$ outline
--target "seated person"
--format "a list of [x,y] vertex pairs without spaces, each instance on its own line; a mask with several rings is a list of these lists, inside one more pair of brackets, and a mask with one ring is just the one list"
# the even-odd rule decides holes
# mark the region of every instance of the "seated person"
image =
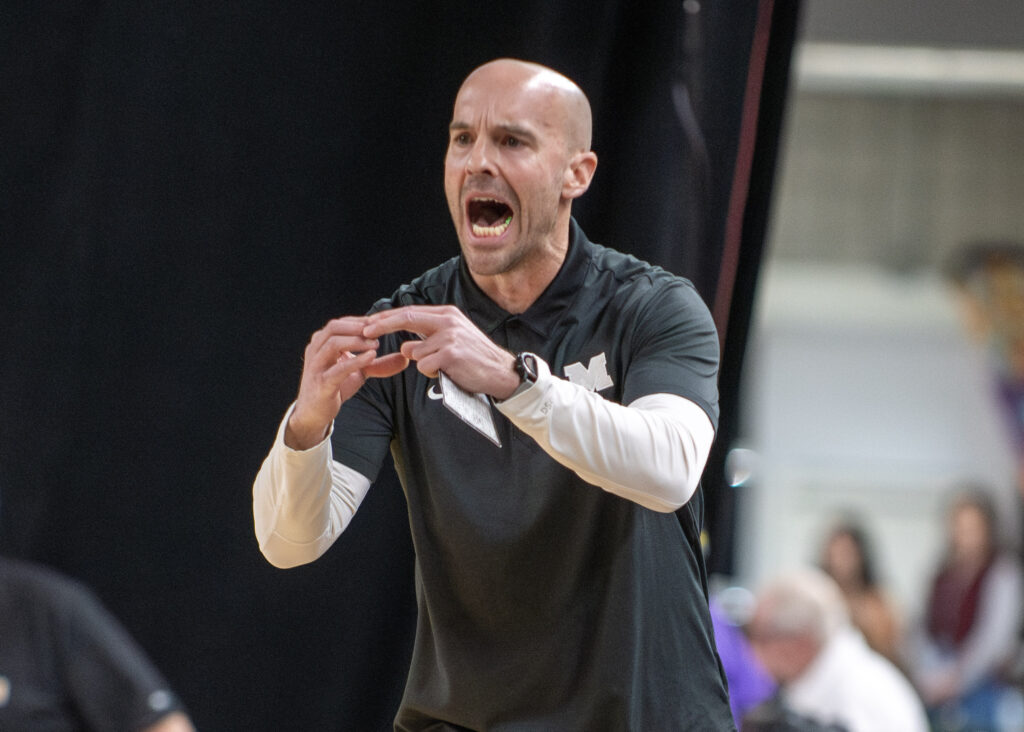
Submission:
[[955,496],[948,511],[946,552],[932,581],[924,617],[912,637],[908,657],[909,670],[938,729],[992,729],[1001,726],[997,717],[1006,700],[1014,696],[1019,704],[1019,694],[1001,681],[1000,677],[1018,645],[1018,633],[1021,623],[1022,587],[1020,566],[1014,555],[999,546],[995,505],[985,492],[969,488]]
[[[926,732],[928,725],[923,706],[908,681],[894,665],[869,647],[860,633],[851,625],[843,596],[834,581],[819,570],[810,569],[779,576],[761,590],[748,630],[755,653],[780,686],[778,698],[774,702],[803,721],[797,729],[840,729],[852,732]],[[760,716],[756,708],[750,715],[754,721]],[[749,728],[745,717],[743,729]]]
[[821,567],[838,585],[846,600],[852,623],[864,636],[869,646],[897,665],[902,663],[902,642],[898,617],[889,599],[879,583],[867,532],[860,523],[852,519],[845,519],[834,524],[828,533],[822,549]]

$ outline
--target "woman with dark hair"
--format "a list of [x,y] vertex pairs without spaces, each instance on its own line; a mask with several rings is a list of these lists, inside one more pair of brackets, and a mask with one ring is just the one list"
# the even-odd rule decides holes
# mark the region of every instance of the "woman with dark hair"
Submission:
[[875,568],[874,557],[866,531],[860,523],[853,519],[847,518],[835,524],[828,534],[822,549],[821,568],[834,579],[840,588],[846,601],[853,625],[861,631],[870,647],[897,665],[900,659],[900,624],[889,600],[879,583]]
[[[1000,546],[996,508],[992,500],[985,492],[973,488],[956,494],[947,513],[947,546],[942,562],[933,578],[925,611],[911,654],[913,677],[938,730],[1022,728],[1005,726],[1008,720],[1001,720],[1000,715],[1015,709],[1016,716],[1021,714],[1019,694],[1001,682],[1000,675],[1016,648],[1021,618],[1022,588],[1020,568],[1014,554]],[[1024,717],[1014,719],[1016,725],[1024,724]]]

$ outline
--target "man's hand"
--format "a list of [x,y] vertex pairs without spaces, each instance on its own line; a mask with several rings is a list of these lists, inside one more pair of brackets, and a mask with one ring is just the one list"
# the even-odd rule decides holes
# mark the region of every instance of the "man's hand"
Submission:
[[376,313],[368,317],[362,335],[365,339],[372,340],[384,334],[406,331],[419,335],[423,340],[403,342],[400,354],[406,359],[415,361],[419,371],[433,379],[440,370],[466,391],[487,394],[499,400],[507,398],[513,393],[521,381],[514,368],[515,357],[492,341],[471,322],[458,308],[449,305],[439,306],[422,305],[401,307]]
[[392,376],[408,366],[408,358],[399,353],[377,357],[378,341],[373,337],[366,337],[363,333],[369,320],[364,315],[334,319],[313,335],[305,350],[303,370],[296,405],[289,419],[285,434],[285,444],[294,449],[309,449],[324,439],[343,402],[355,394],[367,378]]

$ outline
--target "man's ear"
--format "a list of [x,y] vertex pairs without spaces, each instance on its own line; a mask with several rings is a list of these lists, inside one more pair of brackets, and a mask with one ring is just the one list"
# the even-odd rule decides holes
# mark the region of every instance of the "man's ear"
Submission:
[[565,199],[576,199],[585,193],[589,187],[597,166],[597,156],[592,150],[575,154],[566,169],[563,185],[562,194]]

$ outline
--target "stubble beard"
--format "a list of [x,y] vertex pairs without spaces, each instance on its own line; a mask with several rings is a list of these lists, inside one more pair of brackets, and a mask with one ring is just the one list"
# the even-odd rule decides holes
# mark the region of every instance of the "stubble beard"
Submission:
[[477,185],[472,188],[484,194],[492,193],[512,202],[517,212],[513,226],[517,227],[515,240],[505,242],[491,250],[483,251],[474,248],[470,242],[471,236],[465,214],[464,193],[473,180],[467,179],[460,187],[458,198],[454,200],[449,198],[449,207],[454,221],[457,215],[456,232],[459,238],[461,255],[472,275],[482,277],[495,277],[512,273],[530,265],[531,259],[542,259],[545,255],[546,239],[554,235],[558,217],[557,211],[545,212],[538,221],[535,215],[528,227],[523,219],[523,208],[521,200],[506,183],[476,178]]
[[493,250],[485,251],[476,250],[464,241],[460,241],[461,252],[468,269],[474,276],[485,277],[494,277],[527,271],[535,264],[540,268],[544,259],[548,255],[549,238],[554,235],[557,217],[553,214],[547,220],[539,221],[534,220],[528,230],[520,229],[516,232],[516,239],[508,241]]
[[515,270],[527,257],[529,250],[529,245],[524,245],[520,240],[512,243],[512,249],[505,248],[495,251],[483,252],[474,250],[463,242],[461,247],[462,255],[470,272],[474,275],[484,277],[491,277],[507,274]]

